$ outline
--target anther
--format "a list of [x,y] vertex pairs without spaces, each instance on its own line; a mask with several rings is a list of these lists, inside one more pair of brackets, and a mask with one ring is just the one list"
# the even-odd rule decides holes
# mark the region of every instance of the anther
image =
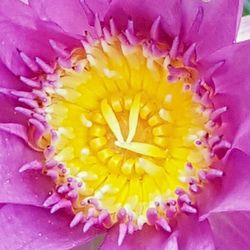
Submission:
[[84,218],[83,213],[81,212],[80,212],[76,213],[76,214],[72,220],[70,224],[70,228],[72,228],[79,224],[79,223],[83,222]]
[[110,22],[109,20],[111,34],[112,36],[116,36],[118,33],[118,32],[115,22],[113,18],[110,18]]
[[188,214],[196,214],[197,213],[197,209],[192,206],[191,206],[186,203],[184,203],[181,208],[181,212],[182,211]]
[[62,44],[51,39],[50,41],[49,39],[49,42],[54,51],[60,56],[64,58],[67,58],[71,55],[66,51],[66,47]]
[[44,207],[49,207],[57,203],[61,200],[61,197],[56,193],[54,193],[46,199],[43,204]]
[[20,56],[25,64],[27,65],[29,69],[30,69],[34,72],[36,72],[34,73],[38,72],[39,69],[37,64],[27,55],[23,52],[20,52]]
[[54,205],[52,207],[50,211],[51,213],[52,214],[59,210],[59,209],[71,207],[72,203],[68,200],[64,199],[62,199]]
[[57,170],[55,170],[49,169],[51,170],[46,170],[46,175],[50,177],[52,180],[56,180],[59,176],[59,174]]
[[91,217],[91,218],[87,220],[85,224],[84,223],[83,231],[85,234],[88,230],[89,232],[89,229],[93,226],[98,223],[98,219],[94,217]]
[[40,66],[43,71],[48,74],[52,74],[54,71],[53,67],[52,67],[43,60],[41,58],[37,57],[35,59],[36,63]]
[[183,59],[184,65],[188,65],[186,66],[190,65],[191,59],[192,61],[192,56],[194,56],[195,55],[196,43],[193,43],[185,52],[183,56]]
[[146,213],[148,221],[151,225],[154,225],[156,222],[158,218],[158,214],[155,208],[149,208],[147,211],[147,215]]
[[222,177],[224,175],[223,171],[216,169],[209,169],[206,173],[206,178],[209,180],[211,180]]
[[57,190],[57,192],[61,194],[66,193],[70,190],[69,186],[67,185],[61,185],[63,186],[59,186]]
[[103,36],[103,32],[101,22],[98,14],[96,13],[95,17],[95,21],[94,24],[96,33],[99,38],[101,38]]
[[121,246],[123,241],[124,241],[126,235],[128,230],[128,226],[125,224],[120,224],[119,227],[119,233],[118,242],[118,246]]
[[170,58],[174,59],[177,55],[179,47],[180,40],[178,36],[176,36],[173,41],[171,48],[169,52]]
[[162,119],[170,123],[174,122],[173,121],[172,117],[171,116],[170,112],[162,108],[161,110],[160,108],[159,114]]
[[156,40],[158,40],[159,36],[160,26],[161,18],[159,15],[154,21],[151,27],[150,34],[151,39]]
[[43,164],[40,162],[36,160],[31,162],[30,162],[23,165],[19,170],[20,174],[21,173],[27,170],[41,170],[43,168]]
[[92,127],[92,122],[85,117],[87,116],[81,115],[81,120],[82,124],[88,128]]
[[23,76],[20,76],[20,80],[28,86],[34,88],[38,88],[40,87],[40,83],[31,79],[27,78]]
[[222,114],[228,110],[227,107],[223,107],[219,108],[212,112],[210,119],[211,117],[211,120],[215,121],[217,118],[221,116],[221,114]]
[[158,225],[159,226],[167,232],[171,232],[172,231],[170,226],[166,220],[167,219],[161,218],[156,221],[156,225]]
[[18,98],[18,101],[25,104],[30,107],[33,108],[38,108],[39,106],[37,102],[37,101],[31,99],[23,98]]

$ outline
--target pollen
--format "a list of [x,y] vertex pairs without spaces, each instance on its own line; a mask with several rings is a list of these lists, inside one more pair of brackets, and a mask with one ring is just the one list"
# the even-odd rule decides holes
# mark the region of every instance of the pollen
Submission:
[[[198,192],[204,178],[222,174],[218,169],[211,172],[210,166],[216,159],[214,152],[214,145],[221,151],[223,141],[215,135],[216,120],[219,114],[225,110],[215,110],[202,96],[209,98],[210,91],[207,85],[197,81],[197,72],[183,64],[182,59],[171,59],[161,44],[156,44],[162,53],[154,54],[149,52],[147,41],[143,41],[131,46],[118,37],[112,36],[107,39],[98,39],[88,43],[83,41],[83,47],[73,50],[70,55],[71,68],[57,64],[53,74],[47,72],[47,78],[57,79],[52,83],[45,80],[40,94],[45,100],[38,110],[41,114],[45,114],[46,126],[38,119],[30,119],[31,126],[37,130],[30,130],[36,147],[44,152],[45,160],[44,165],[34,162],[21,168],[20,172],[29,168],[40,169],[55,181],[57,191],[45,201],[45,206],[51,207],[52,212],[69,206],[75,215],[71,227],[83,221],[85,233],[92,225],[98,224],[108,228],[119,222],[122,229],[139,230],[145,223],[171,232],[171,220],[181,211],[188,213],[196,213],[194,193]],[[38,129],[43,132],[35,136]]]
[[[168,81],[169,72],[164,63],[164,58],[154,58],[146,57],[143,53],[143,44],[136,46],[132,49],[127,48],[124,54],[124,45],[117,39],[113,38],[109,43],[97,42],[88,47],[86,57],[78,58],[85,52],[73,51],[72,59],[77,58],[76,64],[85,64],[85,69],[78,72],[72,69],[59,68],[58,73],[60,77],[56,87],[47,87],[48,99],[47,107],[49,124],[56,133],[58,137],[53,146],[55,149],[51,158],[57,160],[67,168],[67,178],[72,178],[83,184],[77,202],[73,205],[76,212],[85,210],[80,201],[91,198],[96,199],[101,208],[116,216],[121,208],[132,214],[134,219],[147,222],[147,211],[156,202],[165,202],[176,197],[176,188],[188,189],[190,180],[197,177],[197,172],[210,166],[209,148],[203,141],[207,132],[205,124],[210,120],[206,112],[198,112],[203,108],[200,103],[195,101],[195,93],[189,88],[193,84],[192,79],[181,78],[173,83]],[[58,185],[63,185],[65,181],[65,176],[58,180]],[[187,164],[192,165],[192,169],[186,169]]]

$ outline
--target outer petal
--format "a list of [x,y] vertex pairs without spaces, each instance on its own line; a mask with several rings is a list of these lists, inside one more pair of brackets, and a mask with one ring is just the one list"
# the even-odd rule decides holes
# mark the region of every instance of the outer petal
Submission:
[[250,191],[249,193],[250,185],[249,181],[250,177],[250,157],[238,150],[233,150],[230,154],[225,164],[225,175],[222,180],[220,184],[215,183],[216,187],[213,191],[212,195],[203,197],[206,201],[206,207],[201,207],[201,211],[202,219],[206,217],[212,213],[217,213],[231,211],[250,211]]
[[1,31],[0,36],[0,57],[4,64],[13,72],[18,75],[27,75],[31,74],[30,70],[25,66],[18,52],[22,51],[29,55],[33,59],[38,56],[45,60],[49,63],[57,58],[49,43],[50,38],[65,44],[70,49],[80,44],[79,41],[69,36],[61,30],[58,26],[47,21],[41,21],[33,10],[27,5],[16,0],[2,0],[0,4],[0,27]]
[[142,1],[138,0],[113,0],[111,3],[110,8],[107,15],[107,19],[113,17],[115,21],[119,28],[125,29],[127,25],[129,17],[134,21],[135,29],[144,35],[148,35],[150,28],[152,24],[156,18],[161,17],[161,25],[164,31],[170,36],[174,36],[178,35],[180,31],[181,21],[181,8],[179,0],[156,0],[152,2],[151,0],[146,0]]
[[209,217],[209,221],[213,232],[216,249],[221,250],[226,250],[231,249],[236,250],[240,249],[241,250],[250,250],[250,241],[249,237],[250,231],[250,212],[227,212],[225,213],[211,214]]
[[[233,143],[233,147],[241,150],[250,154],[250,148],[248,147],[249,139],[248,141],[250,130],[248,125],[249,123],[250,96],[249,73],[250,63],[249,59],[250,49],[250,41],[232,45],[220,50],[209,57],[201,61],[201,65],[205,70],[219,62],[224,62],[223,66],[217,69],[212,76],[212,80],[215,86],[215,92],[217,94],[213,100],[217,107],[227,106],[229,110],[222,115],[223,127],[224,125],[223,132],[229,141]],[[209,82],[209,77],[206,78]]]
[[60,26],[64,31],[75,34],[83,35],[86,30],[88,31],[93,29],[89,25],[89,24],[93,25],[95,15],[99,15],[100,18],[103,19],[109,7],[110,0],[94,0],[96,1],[88,0],[55,0],[52,2],[49,0],[29,0],[29,4],[40,18],[44,20],[50,21]]
[[[156,231],[153,227],[145,226],[144,226],[142,230],[136,232],[131,235],[127,235],[124,240],[122,244],[119,248],[121,250],[141,249],[146,250],[150,250],[157,249],[161,250],[166,249],[166,245],[168,244],[168,240],[169,234],[166,233],[162,231]],[[118,226],[109,230],[105,239],[100,249],[101,250],[109,250],[118,249],[118,235],[119,235],[118,231]],[[177,248],[173,248],[173,250],[177,250]],[[174,239],[171,240],[174,241]]]
[[31,73],[29,69],[25,65],[22,60],[20,56],[19,51],[23,51],[32,58],[35,59],[35,57],[40,57],[49,63],[54,62],[57,56],[52,49],[49,43],[49,39],[53,39],[60,42],[64,44],[70,49],[80,44],[78,41],[62,33],[59,28],[52,24],[36,20],[36,26],[35,28],[28,26],[23,26],[19,24],[12,23],[8,18],[7,20],[0,22],[0,27],[1,31],[0,36],[0,58],[9,69],[17,75],[30,75]]
[[0,73],[1,71],[0,78],[0,122],[10,123],[13,122],[23,123],[24,121],[24,117],[15,111],[14,108],[17,104],[17,100],[5,94],[6,90],[5,88],[8,88],[23,91],[27,90],[26,86],[20,82],[20,80],[9,71],[4,64],[0,61]]
[[191,43],[197,43],[197,49],[198,57],[200,58],[211,53],[216,50],[232,43],[236,38],[239,23],[243,8],[243,0],[230,0],[218,1],[210,0],[206,1],[196,0],[183,0],[182,3],[183,20],[182,18],[183,32],[184,40]]
[[63,213],[58,213],[55,215],[51,215],[47,209],[39,208],[31,206],[15,205],[6,205],[1,208],[0,219],[1,226],[0,231],[1,249],[7,249],[14,250],[18,249],[27,250],[31,250],[35,249],[44,250],[50,249],[51,250],[67,250],[79,244],[85,243],[89,241],[97,235],[97,230],[92,230],[84,234],[80,225],[73,229],[69,229],[70,216]]
[[196,216],[190,216],[188,217],[184,215],[179,218],[178,233],[179,237],[178,238],[178,245],[180,250],[215,250],[211,229],[207,220],[203,221],[204,222],[199,222]]
[[13,131],[18,129],[18,125],[14,128],[10,126],[9,131],[11,132],[6,132],[6,124],[5,127],[5,132],[0,126],[0,180],[1,184],[0,193],[0,202],[5,203],[11,203],[30,204],[40,206],[44,201],[47,196],[52,189],[52,182],[46,177],[38,173],[30,171],[26,173],[19,173],[19,168],[24,164],[32,161],[36,159],[41,159],[41,155],[28,147],[24,140],[17,136],[22,131]]
[[80,1],[76,0],[52,0],[54,1],[46,0],[29,0],[29,4],[42,20],[50,21],[55,23],[59,25],[62,29],[68,32],[79,34],[83,35],[84,30],[88,27],[88,23],[84,12],[80,3]]

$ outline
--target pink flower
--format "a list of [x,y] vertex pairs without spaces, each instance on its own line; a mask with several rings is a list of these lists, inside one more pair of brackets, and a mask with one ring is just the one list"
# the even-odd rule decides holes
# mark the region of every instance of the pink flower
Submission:
[[0,229],[1,249],[70,249],[75,246],[81,246],[98,236],[105,237],[100,249],[171,249],[175,250],[226,249],[249,249],[250,201],[250,173],[249,120],[250,97],[249,76],[250,62],[249,58],[250,48],[246,20],[238,39],[237,36],[242,9],[242,0],[207,1],[197,0],[132,0],[29,0],[27,4],[17,0],[0,0],[0,176],[1,184],[0,195]]

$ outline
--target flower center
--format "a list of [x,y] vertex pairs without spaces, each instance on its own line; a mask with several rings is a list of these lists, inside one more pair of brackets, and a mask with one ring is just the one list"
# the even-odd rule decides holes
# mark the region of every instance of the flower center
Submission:
[[178,60],[172,62],[178,72],[172,76],[171,69],[167,67],[169,63],[169,57],[165,55],[157,56],[151,54],[147,51],[146,42],[131,47],[113,36],[109,41],[101,40],[91,44],[84,43],[84,49],[78,49],[74,50],[71,57],[74,67],[70,69],[62,66],[57,68],[58,80],[56,86],[49,85],[44,88],[48,99],[45,109],[47,122],[58,138],[48,144],[51,151],[46,152],[47,161],[53,160],[60,164],[61,173],[55,182],[59,188],[69,184],[76,185],[77,198],[73,203],[73,208],[76,213],[81,212],[87,215],[91,207],[95,216],[99,216],[101,210],[108,211],[112,218],[111,225],[120,219],[123,210],[130,215],[132,221],[139,226],[147,222],[152,223],[149,211],[154,210],[159,218],[163,217],[166,212],[165,206],[167,202],[176,200],[180,194],[175,190],[188,190],[191,182],[197,179],[198,172],[209,167],[212,161],[210,149],[204,138],[213,131],[208,125],[211,109],[205,107],[199,102],[195,92],[193,92],[195,78],[193,70],[182,72],[182,62]]

